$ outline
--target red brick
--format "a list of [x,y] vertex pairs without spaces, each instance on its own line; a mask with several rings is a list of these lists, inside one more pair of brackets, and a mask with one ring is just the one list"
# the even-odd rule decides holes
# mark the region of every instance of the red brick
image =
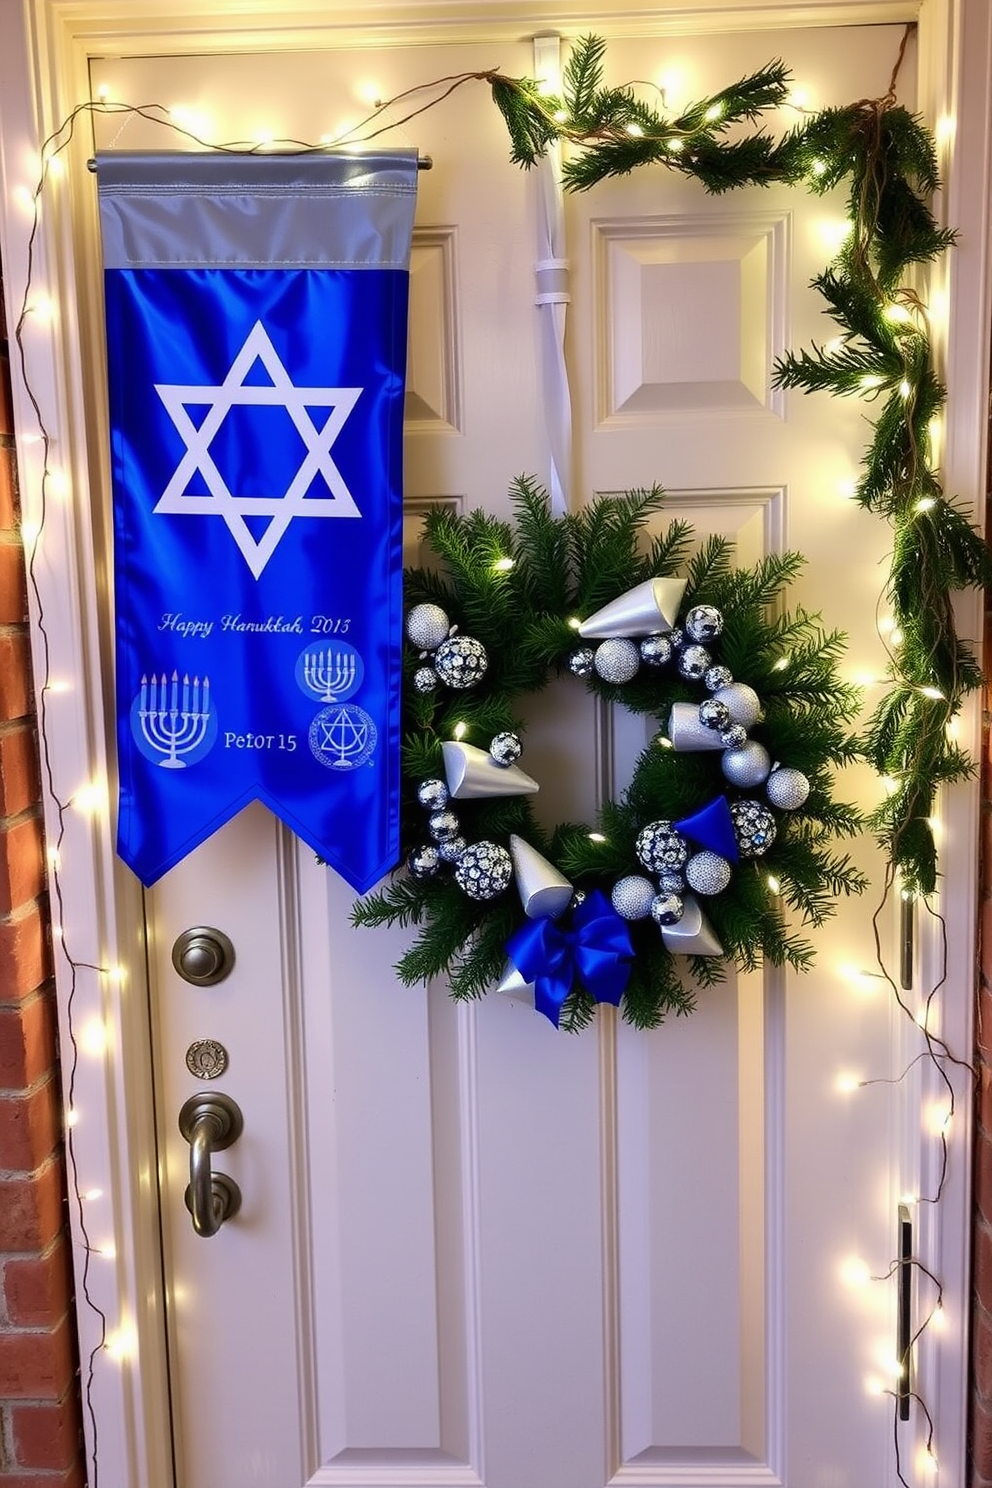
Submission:
[[40,799],[40,786],[37,737],[33,725],[16,725],[0,735],[0,816],[18,815]]
[[983,1307],[992,1315],[992,1229],[980,1218],[976,1218],[973,1227],[973,1263],[972,1282],[975,1295]]
[[15,1464],[35,1469],[67,1469],[77,1460],[80,1447],[80,1422],[78,1408],[75,1398],[71,1396],[54,1403],[39,1405],[20,1405],[12,1408],[11,1417]]
[[49,996],[41,994],[26,999],[20,1007],[0,1008],[0,1092],[22,1090],[34,1084],[55,1065],[55,1012]]
[[972,1364],[973,1382],[983,1402],[992,1404],[992,1318],[983,1307],[975,1307],[972,1316]]
[[5,919],[0,919],[0,1003],[17,1003],[37,990],[51,975],[51,961],[48,944],[46,921],[38,903],[19,908]]
[[19,1253],[43,1250],[51,1244],[62,1229],[64,1223],[62,1169],[60,1159],[52,1158],[36,1173],[28,1177],[19,1176],[0,1180],[0,1251]]
[[7,914],[37,898],[45,887],[45,867],[42,823],[37,816],[23,817],[7,828],[0,828],[0,914]]
[[0,1334],[0,1397],[12,1400],[59,1400],[71,1386],[75,1375],[71,1324],[68,1313],[52,1331],[26,1332]]
[[0,623],[16,624],[26,622],[28,617],[27,598],[23,549],[19,540],[10,539],[0,540]]
[[21,1259],[8,1259],[3,1269],[3,1291],[10,1323],[18,1327],[49,1327],[66,1312],[72,1297],[72,1282],[70,1269],[68,1240],[61,1234],[45,1255]]
[[[33,711],[31,680],[31,661],[27,633],[22,631],[9,631],[0,634],[0,720],[11,720],[24,717]],[[2,495],[0,495],[0,519],[3,511]],[[4,464],[0,458],[0,471]]]
[[973,1465],[976,1473],[983,1478],[992,1477],[992,1410],[987,1410],[980,1401],[973,1397],[972,1404],[971,1444]]
[[11,530],[16,529],[19,519],[19,502],[13,446],[0,443],[0,529]]
[[976,1013],[976,1046],[979,1052],[987,1058],[992,1058],[992,986],[982,986],[979,991],[979,995]]
[[9,372],[9,356],[5,349],[0,355],[0,434],[13,434],[13,414],[11,390]]
[[975,1201],[986,1222],[992,1226],[992,1138],[979,1131],[976,1135],[975,1142],[974,1167]]
[[82,1459],[79,1459],[73,1466],[64,1471],[57,1472],[27,1473],[15,1472],[11,1474],[0,1472],[0,1488],[86,1488],[86,1478]]
[[59,1144],[61,1133],[61,1118],[57,1081],[51,1078],[28,1093],[0,1097],[0,1167],[13,1172],[33,1172],[48,1158]]

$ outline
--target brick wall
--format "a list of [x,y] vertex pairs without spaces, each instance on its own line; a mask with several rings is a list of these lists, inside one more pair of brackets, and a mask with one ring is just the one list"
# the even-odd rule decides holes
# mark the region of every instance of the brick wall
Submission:
[[82,1488],[85,1477],[80,1441],[80,1412],[66,1215],[60,1096],[56,1063],[56,1012],[51,970],[37,753],[28,644],[24,563],[17,530],[18,512],[7,340],[0,278],[0,1488]]

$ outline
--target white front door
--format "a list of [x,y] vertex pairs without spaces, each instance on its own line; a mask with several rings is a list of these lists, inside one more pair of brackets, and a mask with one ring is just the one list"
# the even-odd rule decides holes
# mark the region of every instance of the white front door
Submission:
[[[405,935],[350,928],[351,892],[257,805],[215,835],[147,895],[152,1041],[177,1488],[396,1488],[402,1484],[536,1488],[891,1485],[897,1289],[880,1277],[896,1255],[899,1199],[933,1186],[937,1138],[920,1126],[922,1075],[859,1090],[858,1081],[898,1076],[920,1048],[877,972],[871,921],[878,894],[840,908],[805,979],[770,968],[701,994],[695,1014],[644,1034],[601,1011],[592,1030],[572,1038],[504,995],[455,1006],[440,985],[407,991],[391,973]],[[850,674],[877,676],[883,658],[874,621],[888,534],[845,497],[866,435],[861,407],[770,392],[771,363],[783,349],[825,337],[819,303],[806,286],[838,243],[843,203],[780,188],[709,199],[696,185],[652,170],[568,200],[569,357],[576,415],[575,499],[660,482],[699,531],[732,533],[741,563],[796,547],[810,560],[793,598],[850,635]],[[508,163],[507,137],[483,83],[473,83],[384,138],[434,158],[421,180],[414,251],[406,480],[410,556],[416,561],[418,513],[436,498],[502,512],[513,475],[546,472],[533,302],[536,183]],[[528,39],[336,46],[276,52],[203,49],[203,54],[97,57],[91,67],[92,96],[163,104],[208,140],[332,137],[382,99],[434,78],[496,66],[518,77],[535,69]],[[648,79],[676,106],[782,56],[812,108],[884,94],[903,31],[897,26],[658,38],[645,30],[610,43],[612,80]],[[607,760],[617,794],[645,737],[636,719],[598,720],[560,692],[527,757],[551,818],[590,816]],[[213,1162],[240,1186],[242,1209],[211,1238],[195,1236],[183,1198],[190,1162],[177,1117],[188,1096],[217,1087],[239,1104],[244,1134]],[[214,987],[191,986],[172,966],[173,942],[191,926],[217,926],[235,945],[234,971]],[[98,123],[99,147],[173,147],[170,133],[136,119]],[[203,1038],[223,1045],[229,1066],[209,1084],[187,1069],[186,1050]],[[919,1412],[899,1430],[904,1474],[916,1482]],[[885,960],[897,957],[894,912],[879,921]],[[877,783],[858,776],[841,791],[872,805]],[[883,863],[866,842],[856,852],[877,884]],[[914,105],[912,49],[899,79],[902,96]],[[611,34],[610,14],[585,17],[582,29]],[[963,1336],[959,1298],[948,1300],[958,1348]]]

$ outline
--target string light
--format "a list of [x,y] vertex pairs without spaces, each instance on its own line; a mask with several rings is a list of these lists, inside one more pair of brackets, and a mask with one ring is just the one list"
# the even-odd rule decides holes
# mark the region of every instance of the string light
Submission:
[[463,721],[457,721],[453,730],[453,737],[460,742],[468,731],[468,724]]
[[515,560],[511,557],[502,557],[493,562],[493,571],[499,573],[505,573],[511,571],[515,565]]
[[90,1202],[94,1202],[103,1197],[103,1190],[99,1188],[93,1188],[83,1192],[83,1198]]
[[96,1057],[103,1055],[106,1051],[108,1040],[107,1030],[103,1020],[97,1017],[93,1017],[84,1023],[79,1032],[79,1047],[84,1053]]
[[588,835],[588,840],[594,843],[600,844],[605,843],[608,839],[603,834],[596,832],[590,832]]

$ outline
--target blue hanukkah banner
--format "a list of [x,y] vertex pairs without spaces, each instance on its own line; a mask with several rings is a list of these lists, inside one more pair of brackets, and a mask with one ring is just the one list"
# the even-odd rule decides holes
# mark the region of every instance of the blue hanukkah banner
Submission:
[[118,852],[148,886],[246,805],[260,799],[360,892],[372,886],[398,858],[400,657],[402,632],[401,451],[410,244],[416,191],[416,154],[387,152],[347,156],[104,155],[97,162],[104,253],[115,546],[116,687],[119,776]]

